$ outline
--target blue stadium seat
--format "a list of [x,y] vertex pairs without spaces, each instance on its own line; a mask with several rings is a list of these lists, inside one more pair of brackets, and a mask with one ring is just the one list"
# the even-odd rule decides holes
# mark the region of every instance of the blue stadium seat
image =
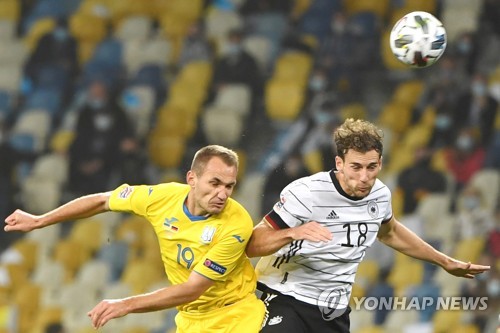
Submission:
[[35,148],[35,143],[36,141],[34,136],[30,134],[22,133],[15,133],[10,136],[8,140],[9,145],[14,149],[20,152],[27,153],[31,153],[35,151],[36,147]]
[[39,87],[52,88],[62,90],[67,88],[70,83],[70,75],[65,69],[60,66],[47,65],[38,69],[36,76],[34,79],[35,86]]
[[11,97],[9,93],[5,91],[1,90],[0,91],[0,121],[8,117],[10,113],[11,109]]
[[52,88],[46,88],[42,87],[36,89],[28,96],[25,104],[23,109],[42,109],[47,111],[53,116],[57,115],[60,110],[62,102],[62,95],[60,90]]
[[145,85],[153,89],[155,93],[155,106],[157,107],[161,105],[165,100],[167,96],[167,83],[162,73],[162,67],[158,65],[152,64],[147,64],[140,68],[135,75],[131,80],[130,85],[133,86],[138,86]]
[[28,32],[33,24],[38,20],[42,18],[50,17],[55,19],[65,17],[67,13],[65,11],[66,6],[61,4],[67,1],[53,0],[38,0],[29,15],[23,18],[23,23],[22,25],[23,29],[23,33]]
[[307,10],[300,19],[299,27],[299,31],[304,34],[309,34],[313,35],[321,41],[324,38],[331,32],[331,22],[333,14],[341,9],[342,5],[341,1],[337,0],[317,0],[312,2]]
[[109,38],[102,41],[96,48],[92,57],[90,61],[94,61],[100,63],[113,67],[122,66],[123,62],[123,47],[122,43],[118,40],[113,38]]

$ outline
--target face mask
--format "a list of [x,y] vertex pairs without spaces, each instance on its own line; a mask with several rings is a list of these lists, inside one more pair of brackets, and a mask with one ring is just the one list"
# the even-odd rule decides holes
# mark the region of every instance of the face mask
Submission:
[[314,120],[316,124],[325,124],[329,122],[332,118],[331,114],[328,112],[323,111],[319,111],[314,114]]
[[441,115],[437,115],[435,119],[435,127],[440,130],[445,130],[449,128],[451,124],[451,120],[449,116],[444,114],[439,114]]
[[54,38],[59,41],[64,41],[68,36],[68,31],[64,28],[56,28],[55,30],[54,28],[53,34]]
[[468,54],[470,51],[472,47],[471,48],[471,43],[467,41],[462,41],[457,44],[458,51],[462,54]]
[[470,151],[472,148],[474,143],[471,137],[467,135],[462,135],[460,136],[459,136],[456,142],[456,147],[461,150],[464,151]]
[[95,110],[99,110],[103,108],[105,104],[104,100],[100,99],[94,99],[92,98],[88,100],[88,105],[91,109]]
[[94,117],[94,124],[95,128],[99,131],[104,131],[108,130],[111,126],[113,121],[112,120],[110,116],[102,114],[99,114]]
[[492,279],[494,280],[490,280],[487,285],[487,291],[488,295],[492,297],[496,297],[500,295],[500,280],[498,279]]
[[241,45],[236,43],[229,43],[227,47],[227,54],[231,56],[237,55],[240,53],[241,49]]
[[482,96],[486,95],[487,89],[486,85],[482,83],[476,82],[477,83],[473,83],[471,89],[472,89],[472,93],[476,96]]
[[312,90],[316,92],[321,91],[325,88],[326,84],[326,83],[325,79],[322,78],[318,76],[319,77],[313,77],[310,81],[309,85],[311,89]]
[[489,91],[490,95],[498,101],[500,101],[500,83],[495,83],[489,86]]
[[467,196],[463,198],[463,204],[466,209],[471,210],[475,209],[475,208],[479,207],[480,203],[479,198],[478,198],[474,196]]

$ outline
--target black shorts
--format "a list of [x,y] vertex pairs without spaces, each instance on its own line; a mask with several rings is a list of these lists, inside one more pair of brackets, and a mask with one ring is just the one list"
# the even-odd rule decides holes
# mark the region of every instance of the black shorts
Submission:
[[349,333],[350,322],[349,318],[350,308],[349,306],[344,313],[333,319],[329,320],[325,320],[320,308],[317,306],[300,301],[290,296],[282,294],[260,283],[259,288],[263,293],[261,297],[267,308],[268,314],[261,332],[266,333],[309,333],[314,332]]

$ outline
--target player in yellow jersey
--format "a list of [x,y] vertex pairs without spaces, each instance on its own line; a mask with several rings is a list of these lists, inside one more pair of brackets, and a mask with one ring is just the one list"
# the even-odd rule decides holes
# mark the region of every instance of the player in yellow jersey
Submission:
[[238,160],[236,153],[224,147],[212,145],[202,148],[195,154],[191,168],[186,177],[187,184],[171,183],[148,186],[130,186],[125,184],[110,192],[83,196],[42,215],[32,215],[18,209],[6,219],[5,231],[29,231],[68,220],[88,217],[108,210],[133,213],[144,217],[151,223],[158,237],[165,270],[172,285],[150,293],[112,300],[103,300],[88,313],[94,327],[102,327],[111,319],[134,313],[154,311],[177,306],[179,313],[176,318],[177,332],[209,333],[214,332],[231,332],[254,333],[260,330],[265,312],[265,305],[255,297],[256,279],[254,270],[245,253],[245,248],[253,230],[253,222],[245,209],[230,197],[236,183]]

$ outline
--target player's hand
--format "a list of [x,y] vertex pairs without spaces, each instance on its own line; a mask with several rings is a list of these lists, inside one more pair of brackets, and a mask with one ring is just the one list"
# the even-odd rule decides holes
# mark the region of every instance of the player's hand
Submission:
[[4,231],[8,232],[11,231],[17,231],[28,232],[33,230],[39,227],[38,224],[38,216],[33,215],[18,209],[15,211],[4,220],[6,224],[4,227]]
[[307,240],[313,242],[327,242],[332,239],[332,235],[330,231],[325,227],[314,221],[312,221],[297,227],[290,228],[290,236],[295,240]]
[[473,264],[470,262],[464,262],[456,260],[452,260],[443,268],[450,274],[458,277],[462,277],[470,279],[473,279],[475,275],[482,273],[486,271],[490,270],[490,266],[488,266]]
[[121,299],[103,300],[92,309],[87,315],[91,319],[93,327],[97,329],[103,326],[110,320],[116,318],[122,317],[128,314],[127,306],[125,301]]

